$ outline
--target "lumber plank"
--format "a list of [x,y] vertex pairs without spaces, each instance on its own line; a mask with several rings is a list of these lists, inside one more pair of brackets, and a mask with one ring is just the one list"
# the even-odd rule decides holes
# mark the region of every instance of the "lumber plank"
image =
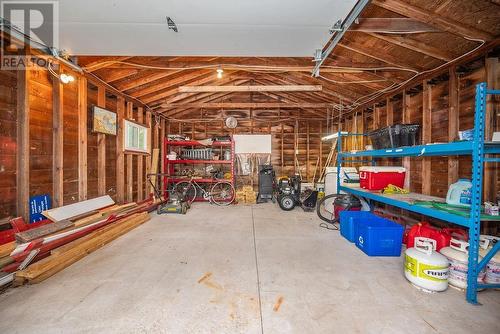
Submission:
[[0,258],[6,256],[7,256],[15,249],[17,245],[15,241],[14,241],[1,245],[0,246]]
[[133,216],[125,222],[114,226],[97,237],[87,240],[64,252],[52,255],[31,265],[24,270],[16,272],[16,276],[27,279],[29,283],[38,283],[44,280],[74,263],[87,255],[135,228],[140,225],[149,220],[149,215],[145,212]]
[[72,204],[49,210],[43,211],[43,215],[53,221],[59,221],[73,218],[82,214],[103,208],[114,204],[115,203],[109,195],[105,195],[100,197]]
[[41,237],[61,231],[74,226],[74,223],[68,220],[63,220],[61,221],[55,222],[25,231],[21,232],[15,234],[16,241],[20,243],[26,243]]

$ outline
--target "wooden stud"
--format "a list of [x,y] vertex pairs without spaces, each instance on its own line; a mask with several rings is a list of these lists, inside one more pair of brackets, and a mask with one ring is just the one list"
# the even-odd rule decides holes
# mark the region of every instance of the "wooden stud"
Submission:
[[386,125],[389,126],[393,125],[394,121],[394,108],[393,103],[389,97],[386,100]]
[[[423,83],[423,106],[422,110],[423,114],[422,121],[422,139],[424,144],[432,143],[432,94],[431,87],[426,80]],[[422,178],[422,193],[425,195],[430,195],[431,193],[432,186],[431,161],[431,157],[422,157],[422,166],[421,170]]]
[[30,69],[16,71],[17,79],[17,162],[16,160],[17,166],[16,184],[17,190],[17,215],[23,217],[25,221],[29,221],[29,191],[30,169],[30,162],[29,158],[30,152],[29,132],[30,122],[29,85],[30,75]]
[[124,158],[124,135],[123,122],[125,111],[125,99],[119,95],[117,98],[117,125],[116,148],[116,184],[117,202],[122,204],[125,200],[125,187]]
[[373,121],[374,129],[376,129],[380,128],[381,124],[380,123],[380,109],[375,105],[373,105]]
[[[106,194],[106,135],[98,132],[97,136],[97,140],[98,144],[97,149],[98,181],[97,179],[98,187],[98,195],[102,196]],[[98,88],[97,105],[102,108],[106,108],[106,90],[104,86],[99,85]]]
[[[143,199],[143,190],[144,186],[143,179],[143,165],[144,161],[142,155],[138,155],[137,158],[137,201],[142,201]],[[137,120],[139,123],[143,124],[143,109],[142,107],[138,107],[138,112],[137,110],[138,115]]]
[[[151,186],[147,180],[148,180],[147,176],[151,171],[151,154],[149,154],[146,157],[146,197],[149,198],[151,193],[153,193],[153,190]],[[150,152],[151,153],[152,151],[152,144],[151,140],[152,134],[151,120],[152,122],[151,115],[151,111],[147,110],[149,111],[146,111],[146,126],[148,129],[148,141],[147,145]]]
[[88,188],[87,163],[87,135],[88,131],[87,126],[87,86],[87,79],[81,75],[78,79],[78,197],[79,201],[83,201],[87,199]]
[[[409,108],[410,104],[410,99],[411,97],[405,92],[407,91],[403,91],[402,102],[402,120],[404,124],[410,124],[411,122],[411,116],[410,118],[411,113]],[[409,157],[404,157],[402,160],[403,166],[406,170],[406,174],[404,188],[406,189],[410,189],[411,183],[411,158]]]
[[[318,169],[320,172],[321,173],[321,169],[323,168],[323,134],[324,136],[323,129],[323,122],[321,121],[319,121],[319,162]],[[320,174],[320,179],[321,177],[321,175]]]
[[282,176],[285,175],[284,170],[284,126],[282,122],[281,124],[281,146],[280,144],[281,152],[281,172]]
[[[126,198],[127,202],[132,202],[133,200],[133,155],[131,154],[126,154],[126,159],[127,163],[126,170],[126,177],[127,181],[126,186]],[[127,102],[126,107],[126,118],[128,119],[132,119],[133,117],[133,103],[131,102]]]
[[63,206],[63,145],[64,141],[63,126],[63,110],[64,106],[63,95],[63,84],[59,79],[53,76],[52,81],[53,85],[52,89],[53,105],[53,141],[52,145],[53,161],[52,171],[53,185],[53,195],[52,199],[54,207],[58,207]]
[[309,122],[306,122],[306,179],[309,180],[310,175],[310,127]]
[[[159,145],[161,154],[160,157],[160,168],[161,168],[160,172],[162,173],[166,173],[165,158],[166,154],[165,149],[165,142],[166,132],[165,119],[163,118],[161,119],[160,128],[160,132]],[[161,186],[162,192],[162,196],[164,195],[166,190],[165,183],[165,178],[162,178]]]
[[[449,69],[449,97],[448,120],[448,139],[450,142],[456,140],[458,136],[459,126],[459,79],[458,79],[455,65]],[[457,156],[448,156],[448,186],[457,181],[459,177],[459,161]]]
[[[498,163],[485,163],[484,178],[484,201],[496,201],[497,187]],[[485,141],[492,141],[493,132],[496,130],[497,122],[497,110],[498,99],[494,96],[488,94],[487,99],[485,121]],[[486,80],[488,89],[499,89],[499,75],[498,58],[486,58],[485,66],[486,68]]]

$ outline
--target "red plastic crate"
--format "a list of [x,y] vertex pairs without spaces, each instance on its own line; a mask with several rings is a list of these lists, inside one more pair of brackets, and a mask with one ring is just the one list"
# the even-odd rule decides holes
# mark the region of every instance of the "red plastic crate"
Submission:
[[359,168],[360,186],[361,188],[369,190],[381,190],[390,184],[403,188],[404,184],[406,171],[404,167],[380,166],[364,166]]

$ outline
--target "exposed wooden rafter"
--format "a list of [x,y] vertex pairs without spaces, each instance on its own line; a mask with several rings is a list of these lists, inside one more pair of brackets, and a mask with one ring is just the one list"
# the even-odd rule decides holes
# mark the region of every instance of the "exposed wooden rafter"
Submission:
[[372,0],[372,4],[394,12],[420,21],[436,27],[444,31],[464,37],[474,38],[478,38],[486,40],[492,40],[496,38],[489,33],[467,25],[462,22],[456,21],[453,19],[444,17],[440,14],[437,14],[422,8],[409,4],[409,3],[397,0]]
[[178,91],[182,93],[189,93],[212,92],[260,92],[264,91],[269,92],[296,92],[300,91],[313,92],[322,91],[322,85],[248,85],[246,86],[182,86],[178,88]]

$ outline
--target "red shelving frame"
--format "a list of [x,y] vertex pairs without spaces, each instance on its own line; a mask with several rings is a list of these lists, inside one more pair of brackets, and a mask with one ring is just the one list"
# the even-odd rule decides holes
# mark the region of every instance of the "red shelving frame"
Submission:
[[[164,157],[163,155],[165,170],[162,172],[171,175],[174,173],[174,165],[179,164],[191,165],[202,164],[219,164],[230,165],[231,179],[223,179],[230,182],[235,186],[235,150],[233,138],[231,137],[231,142],[214,142],[210,145],[204,145],[197,141],[192,140],[188,141],[171,141],[166,138],[164,141]],[[231,153],[231,160],[196,160],[182,159],[170,160],[166,157],[170,151],[169,148],[173,146],[178,147],[206,147],[219,148],[230,147]],[[175,177],[164,177],[163,182],[167,191],[169,184],[176,183],[183,181],[188,181],[191,179],[187,177]],[[220,179],[201,178],[195,178],[194,180],[199,183],[215,183],[223,180]],[[194,201],[206,201],[202,198],[198,198]],[[168,196],[167,192],[164,196]]]

